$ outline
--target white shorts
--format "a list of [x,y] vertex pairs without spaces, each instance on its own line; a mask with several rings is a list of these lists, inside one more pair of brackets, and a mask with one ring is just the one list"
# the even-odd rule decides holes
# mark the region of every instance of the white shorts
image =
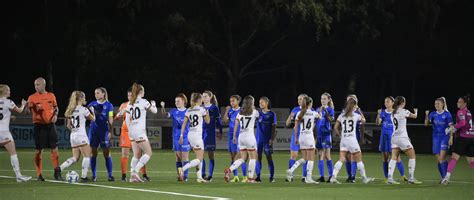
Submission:
[[6,142],[13,141],[13,138],[10,132],[11,131],[2,131],[4,132],[0,132],[0,143],[4,143]]
[[89,143],[89,139],[86,133],[71,133],[70,138],[71,147],[78,147],[84,145],[88,145]]
[[203,137],[198,134],[189,134],[188,132],[188,140],[190,145],[192,149],[204,149],[204,143],[202,138]]
[[347,151],[351,153],[354,153],[361,152],[361,149],[357,140],[355,139],[342,139],[340,143],[340,151]]
[[129,132],[129,136],[131,140],[131,141],[140,142],[144,141],[148,141],[148,139],[146,129],[138,129],[140,130],[135,130],[131,132]]
[[256,139],[254,135],[250,133],[245,133],[247,134],[240,134],[238,140],[238,146],[240,150],[256,150],[257,148],[257,144]]
[[312,133],[307,134],[305,133],[300,133],[300,137],[298,139],[300,149],[315,149],[315,141],[314,137]]
[[403,151],[414,148],[413,147],[413,145],[411,143],[409,138],[407,137],[392,137],[391,144],[392,149],[395,148],[399,148]]

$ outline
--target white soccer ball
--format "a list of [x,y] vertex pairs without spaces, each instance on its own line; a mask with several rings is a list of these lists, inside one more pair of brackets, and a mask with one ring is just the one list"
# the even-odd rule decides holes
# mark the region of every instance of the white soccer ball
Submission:
[[79,178],[79,176],[77,172],[75,171],[69,171],[66,176],[66,181],[71,184],[76,183],[78,182]]

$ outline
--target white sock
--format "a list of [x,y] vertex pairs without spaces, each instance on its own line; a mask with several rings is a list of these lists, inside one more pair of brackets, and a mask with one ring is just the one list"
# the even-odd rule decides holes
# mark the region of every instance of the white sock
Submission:
[[88,170],[90,165],[90,158],[88,157],[83,157],[82,166],[82,176],[80,177],[85,178],[87,177]]
[[254,176],[256,165],[256,159],[250,159],[249,161],[248,172],[248,176],[250,179],[254,178]]
[[313,178],[312,177],[312,174],[314,165],[314,161],[307,161],[307,174],[306,178],[309,179]]
[[197,173],[196,171],[197,175],[198,180],[199,179],[203,179],[202,176],[202,170],[203,164],[200,160],[200,163],[196,166],[197,168]]
[[306,160],[302,159],[300,159],[296,161],[294,165],[290,168],[290,172],[292,173],[302,164],[306,162]]
[[337,176],[343,164],[341,161],[337,161],[334,167],[333,172],[333,177],[336,178],[337,178]]
[[69,167],[77,161],[76,158],[72,157],[70,158],[69,158],[64,162],[60,165],[60,169],[63,170]]
[[237,169],[239,167],[240,167],[241,164],[245,162],[243,159],[239,159],[235,161],[234,161],[232,165],[230,166],[230,170],[233,171]]
[[447,172],[445,177],[448,181],[450,179],[451,173],[449,172]]
[[364,178],[365,180],[366,176],[366,173],[364,164],[361,160],[360,162],[357,162],[357,168],[358,168],[360,173],[363,179]]
[[393,179],[393,173],[394,173],[397,161],[392,159],[391,159],[389,163],[388,172],[388,179],[394,180]]
[[414,159],[409,159],[408,164],[409,179],[412,179],[410,180],[414,179],[414,175],[416,164],[416,160]]
[[185,171],[189,169],[190,168],[198,166],[201,162],[199,159],[195,159],[185,165],[184,167],[183,165],[182,171]]
[[13,155],[9,158],[11,158],[11,164],[13,168],[14,172],[17,178],[18,177],[22,176],[22,175],[20,171],[19,162],[17,155],[15,155],[17,154]]
[[132,157],[130,166],[130,170],[132,173],[137,164],[139,160],[140,159],[138,159],[134,157]]
[[143,154],[140,159],[136,165],[134,169],[135,173],[138,173],[142,167],[146,165],[150,159],[150,156],[146,154]]

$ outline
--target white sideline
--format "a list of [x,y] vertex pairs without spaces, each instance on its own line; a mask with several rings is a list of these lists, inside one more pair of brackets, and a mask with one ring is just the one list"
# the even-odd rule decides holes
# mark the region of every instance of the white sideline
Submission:
[[[190,197],[207,199],[224,200],[231,200],[228,198],[216,197],[199,195],[187,194],[183,193],[171,192],[155,190],[142,189],[136,188],[118,187],[114,186],[102,185],[94,184],[80,183],[76,183],[72,185],[76,185],[87,186],[96,187],[107,188],[121,190],[137,191],[164,194],[178,196],[183,196]],[[63,181],[49,180],[45,180],[46,182],[57,183],[70,184],[67,182]],[[15,179],[17,177],[8,176],[4,176],[0,175],[0,179],[1,178]]]

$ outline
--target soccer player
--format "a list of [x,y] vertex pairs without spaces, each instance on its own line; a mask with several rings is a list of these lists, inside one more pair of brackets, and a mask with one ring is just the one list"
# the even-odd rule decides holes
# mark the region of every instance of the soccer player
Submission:
[[336,162],[334,171],[333,176],[330,180],[331,183],[340,184],[337,180],[337,176],[346,158],[346,154],[351,153],[352,157],[357,163],[357,167],[362,177],[362,182],[366,184],[374,180],[374,178],[367,178],[365,168],[362,158],[361,149],[357,140],[356,135],[356,124],[360,121],[361,123],[365,123],[365,119],[363,115],[356,113],[357,106],[357,102],[354,98],[350,98],[346,101],[346,105],[343,113],[338,116],[334,129],[335,129],[337,135],[341,137],[340,148],[340,152],[339,161]]
[[[383,170],[385,178],[385,182],[387,182],[388,174],[388,167],[392,149],[391,146],[391,141],[394,128],[392,118],[393,106],[395,99],[391,96],[389,96],[384,99],[385,110],[379,109],[377,113],[376,124],[378,125],[382,125],[379,146],[379,150],[382,154],[383,160]],[[400,155],[397,159],[397,163],[396,165],[399,171],[403,181],[408,181],[404,173],[404,169],[402,161]]]
[[[357,171],[357,163],[352,156],[352,154],[346,154],[346,171],[348,175],[346,182],[351,183],[355,183],[355,179]],[[358,141],[362,144],[366,143],[365,142],[364,138],[365,124],[360,121],[359,120],[356,124],[356,135],[357,141]],[[358,99],[356,95],[355,94],[351,94],[347,96],[346,101],[350,99],[354,99],[356,103],[356,107],[355,112],[358,114],[363,116],[363,112],[362,111],[358,105]]]
[[113,121],[113,111],[114,107],[108,100],[107,90],[103,87],[95,88],[95,95],[96,101],[90,102],[87,106],[90,110],[96,112],[94,113],[96,120],[91,122],[88,135],[90,141],[90,145],[92,149],[91,165],[92,177],[92,181],[95,182],[97,181],[97,176],[96,172],[98,148],[100,146],[102,150],[105,161],[106,168],[108,173],[108,181],[116,181],[112,174],[112,159],[110,149],[111,145],[110,141]]
[[210,123],[210,118],[205,108],[201,107],[202,103],[202,95],[199,93],[192,93],[191,98],[191,107],[186,111],[180,134],[179,144],[184,145],[185,131],[189,122],[189,129],[187,137],[192,148],[196,155],[196,159],[193,160],[185,165],[181,168],[178,168],[179,178],[180,182],[184,180],[184,171],[185,171],[193,167],[197,167],[197,183],[205,183],[209,181],[203,179],[202,174],[202,162],[204,154],[204,143],[202,138],[203,128],[203,124],[204,122],[208,124]]
[[78,161],[82,153],[83,158],[82,163],[82,167],[81,182],[86,182],[90,180],[87,177],[88,170],[90,165],[91,149],[88,138],[86,130],[86,119],[91,121],[95,120],[94,112],[91,112],[85,107],[86,101],[84,92],[80,91],[75,91],[71,94],[68,106],[65,113],[65,117],[67,118],[66,124],[67,128],[71,130],[70,141],[72,149],[72,156],[60,165],[62,171]]
[[446,159],[446,153],[448,149],[449,137],[449,127],[453,125],[453,120],[451,115],[447,108],[446,100],[443,96],[435,100],[435,107],[436,111],[429,112],[429,110],[425,111],[425,125],[428,126],[432,123],[433,131],[433,141],[432,148],[433,154],[435,154],[437,159],[439,174],[440,172],[441,179],[440,183],[445,176],[447,171],[448,163]]
[[469,103],[469,96],[459,97],[457,104],[458,110],[456,117],[456,123],[451,130],[449,145],[453,145],[453,133],[456,132],[456,137],[454,141],[453,153],[448,165],[447,172],[445,177],[442,181],[442,184],[447,185],[458,161],[461,156],[466,156],[470,167],[474,170],[474,129],[472,119],[472,115],[467,106]]
[[144,182],[138,175],[142,167],[146,165],[150,159],[152,155],[152,149],[149,141],[147,136],[146,123],[146,119],[147,111],[150,111],[155,114],[158,112],[155,101],[149,101],[143,98],[145,94],[145,89],[141,84],[134,83],[132,87],[132,91],[130,100],[128,105],[126,109],[128,111],[126,121],[128,122],[127,126],[129,127],[129,133],[131,137],[133,155],[131,163],[131,177],[130,182]]
[[398,156],[400,155],[400,151],[403,151],[409,157],[408,166],[408,184],[421,184],[421,182],[417,181],[414,175],[416,164],[416,157],[414,148],[409,139],[407,130],[406,126],[407,122],[407,118],[417,119],[418,108],[414,108],[414,114],[405,109],[406,102],[405,97],[399,96],[395,98],[394,109],[392,114],[392,118],[394,126],[394,131],[392,135],[391,145],[392,149],[392,154],[391,159],[389,163],[389,170],[387,184],[401,184],[393,180],[393,175],[397,161]]
[[307,163],[307,175],[305,178],[305,183],[310,184],[319,184],[319,182],[314,181],[312,178],[312,174],[314,163],[315,151],[316,147],[314,135],[314,127],[316,119],[322,118],[318,112],[311,110],[313,101],[311,97],[305,97],[300,111],[296,115],[294,130],[296,133],[299,129],[301,134],[295,136],[295,142],[300,148],[304,157],[295,162],[295,163],[291,168],[287,170],[287,179],[290,180],[293,178],[293,173],[302,163]]
[[[203,160],[202,177],[208,181],[212,181],[215,163],[214,157],[214,153],[216,149],[216,136],[221,139],[222,139],[222,133],[221,116],[220,111],[218,107],[217,97],[210,91],[204,91],[202,95],[203,101],[203,106],[209,114],[210,120],[209,124],[203,123],[203,130],[204,150],[207,152],[209,160],[209,168],[208,177],[206,177],[206,162],[204,158]],[[216,128],[219,128],[219,133],[216,135]]]
[[[247,160],[247,156],[249,157],[248,180],[249,183],[255,183],[254,173],[255,173],[257,153],[256,154],[257,145],[255,135],[255,122],[259,117],[259,112],[254,109],[254,98],[248,94],[243,100],[242,108],[236,118],[233,133],[233,143],[238,144],[240,151],[240,158],[235,161],[230,167],[224,170],[224,178],[226,182],[230,182],[230,175],[233,170],[235,170],[243,163]],[[237,138],[238,127],[240,127],[240,131],[238,139]]]
[[4,146],[10,155],[10,159],[13,170],[16,176],[16,182],[25,182],[31,179],[33,177],[21,175],[20,168],[18,157],[16,151],[15,143],[9,129],[11,113],[12,110],[18,113],[22,113],[27,103],[28,102],[23,99],[20,107],[17,107],[13,101],[9,99],[10,95],[10,90],[9,86],[0,83],[0,145]]
[[[295,135],[300,134],[298,129],[297,133],[293,130],[290,143],[290,159],[288,165],[288,169],[290,169],[295,163],[298,156],[299,150],[300,150],[298,145],[296,145],[295,139]],[[296,115],[301,109],[303,102],[304,98],[308,97],[308,95],[304,94],[300,94],[297,99],[298,103],[298,106],[294,107],[291,111],[291,112],[286,121],[286,126],[291,128],[291,124],[294,123]],[[303,175],[302,182],[305,182],[304,177],[306,177],[306,168],[307,164],[303,163],[302,171]],[[293,179],[288,180],[287,178],[285,181],[290,182],[294,181],[293,180]]]
[[28,107],[27,112],[31,112],[34,125],[35,152],[34,159],[35,167],[38,181],[44,181],[42,174],[42,153],[44,148],[51,148],[51,159],[54,170],[54,178],[57,180],[63,180],[59,166],[58,143],[58,139],[55,124],[57,120],[58,112],[59,112],[55,95],[45,90],[46,84],[46,79],[39,77],[34,82],[36,92],[28,97]]
[[[175,101],[175,106],[177,107],[172,109],[168,112],[165,111],[165,103],[161,102],[162,110],[161,112],[169,118],[172,118],[173,124],[172,134],[173,140],[173,150],[176,156],[176,170],[179,176],[178,169],[189,163],[189,152],[191,148],[189,144],[188,139],[189,123],[185,128],[183,136],[183,142],[181,145],[179,141],[180,139],[181,129],[185,118],[185,114],[187,110],[186,106],[187,104],[187,98],[182,92],[176,96]],[[187,182],[188,172],[189,170],[184,171],[183,180]]]
[[321,182],[325,182],[324,175],[324,160],[326,160],[326,164],[328,169],[328,173],[329,177],[327,181],[329,182],[333,173],[333,163],[331,157],[332,139],[331,135],[332,131],[332,127],[331,123],[334,119],[335,114],[334,113],[334,104],[330,94],[326,92],[321,95],[321,107],[317,108],[315,112],[318,112],[321,117],[317,122],[317,137],[316,148],[318,149],[319,155],[318,167],[320,175],[320,178],[316,181]]
[[256,167],[256,173],[257,175],[256,182],[261,182],[262,155],[264,151],[266,156],[269,170],[270,173],[269,182],[274,182],[274,163],[272,158],[273,150],[273,142],[276,136],[276,132],[277,118],[275,112],[271,111],[271,100],[267,97],[264,96],[259,98],[259,106],[260,108],[259,113],[260,117],[257,123],[257,132],[256,136],[257,144],[257,155],[258,159]]
[[[236,118],[239,113],[241,109],[239,105],[242,98],[238,95],[232,95],[230,98],[230,106],[227,106],[226,109],[225,114],[223,119],[224,123],[228,124],[229,129],[228,134],[228,150],[230,154],[231,160],[231,166],[235,160],[240,157],[239,153],[239,149],[237,144],[233,142],[233,132],[236,119]],[[245,162],[241,164],[241,169],[243,176],[243,178],[242,182],[246,182],[248,180],[246,174],[247,176],[247,166]],[[238,171],[234,169],[233,173],[234,177],[230,182],[239,182],[240,180],[238,176]],[[237,141],[238,139],[240,130],[240,126],[237,126]]]
[[[131,142],[129,134],[129,131],[127,126],[126,117],[127,114],[126,109],[129,103],[131,96],[132,88],[127,89],[127,99],[128,101],[121,104],[119,108],[119,112],[115,116],[114,120],[123,120],[121,128],[120,141],[121,153],[121,171],[122,175],[121,180],[123,182],[127,182],[126,174],[128,170],[129,160],[129,154],[131,146]],[[151,180],[147,175],[146,170],[146,166],[143,166],[141,170],[143,180],[147,181],[151,181]]]

